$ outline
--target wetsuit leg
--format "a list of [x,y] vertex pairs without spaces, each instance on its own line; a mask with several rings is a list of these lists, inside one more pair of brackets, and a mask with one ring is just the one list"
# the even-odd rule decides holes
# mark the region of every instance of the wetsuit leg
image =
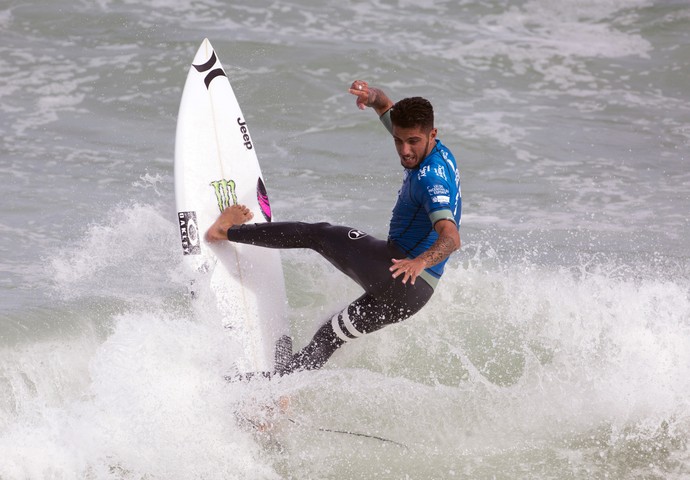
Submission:
[[408,318],[422,308],[433,294],[433,288],[421,278],[413,285],[404,283],[399,279],[393,279],[389,270],[392,258],[405,258],[404,254],[392,244],[372,237],[358,230],[343,226],[335,226],[328,223],[274,222],[257,224],[246,224],[229,229],[227,236],[230,241],[271,248],[306,248],[315,250],[341,271],[358,283],[366,291],[363,295],[321,326],[307,346],[295,355],[290,363],[281,373],[288,373],[298,370],[320,368],[341,345],[350,340]]
[[405,258],[405,254],[393,245],[350,227],[332,225],[328,223],[272,222],[273,223],[245,224],[229,229],[227,234],[229,241],[271,248],[306,248],[314,250],[320,254],[338,269],[354,280],[368,293],[379,294],[388,288],[391,280],[389,269],[392,258]]
[[401,281],[397,281],[406,291],[403,298],[400,292],[401,288],[397,285],[392,288],[389,295],[378,297],[366,293],[345,308],[322,325],[308,344],[299,352],[293,356],[292,360],[284,370],[278,373],[284,374],[300,370],[309,370],[321,368],[337,349],[348,341],[377,330],[387,325],[405,320],[420,310],[428,301],[433,293],[433,289],[424,281],[418,281],[414,286],[410,285],[404,286]]

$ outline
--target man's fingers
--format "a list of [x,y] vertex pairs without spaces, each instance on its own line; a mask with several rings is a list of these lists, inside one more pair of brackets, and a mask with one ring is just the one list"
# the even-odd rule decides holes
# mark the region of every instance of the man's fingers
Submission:
[[350,89],[353,90],[365,90],[368,85],[368,83],[364,81],[360,80],[355,80],[351,85]]
[[355,80],[351,85],[349,92],[357,97],[356,102],[357,107],[362,110],[366,109],[368,105],[369,101],[369,92],[368,85],[366,82],[359,80]]
[[418,275],[416,272],[415,267],[408,259],[392,259],[393,265],[389,269],[392,273],[392,278],[398,278],[399,276],[404,274],[402,281],[403,284],[407,284],[408,279],[413,286]]
[[366,109],[368,100],[368,94],[362,91],[358,90],[350,89],[349,92],[357,97],[356,100],[356,104],[358,108],[362,110]]

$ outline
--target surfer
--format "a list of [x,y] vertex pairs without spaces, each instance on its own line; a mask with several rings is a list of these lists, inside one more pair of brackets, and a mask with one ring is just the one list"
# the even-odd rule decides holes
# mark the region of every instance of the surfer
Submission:
[[226,209],[205,234],[208,242],[229,241],[271,248],[307,248],[315,250],[364,289],[364,294],[324,323],[305,347],[294,355],[288,364],[277,369],[276,373],[283,374],[321,368],[335,351],[345,343],[388,325],[402,321],[417,313],[430,299],[451,253],[460,248],[461,192],[456,162],[450,150],[437,138],[432,104],[421,97],[406,98],[394,104],[381,89],[369,86],[367,82],[355,80],[348,91],[356,97],[356,104],[361,110],[371,106],[392,135],[404,174],[390,223],[388,240],[380,240],[354,228],[323,223],[281,222],[250,224],[253,214],[245,205],[235,205]]

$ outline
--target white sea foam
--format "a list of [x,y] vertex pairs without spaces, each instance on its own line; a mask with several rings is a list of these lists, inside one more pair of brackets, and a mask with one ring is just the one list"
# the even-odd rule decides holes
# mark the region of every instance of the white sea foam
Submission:
[[104,223],[91,225],[77,248],[55,253],[48,269],[51,273],[56,291],[65,298],[96,295],[104,295],[110,297],[116,292],[116,296],[126,300],[149,298],[152,293],[165,285],[167,278],[175,268],[176,262],[172,261],[177,247],[174,224],[171,220],[164,217],[153,206],[135,205],[114,210]]
[[[40,408],[28,415],[23,411],[0,436],[4,459],[0,466],[0,478],[83,478],[128,478],[132,476],[147,476],[157,478],[278,478],[269,465],[261,461],[251,437],[237,427],[233,414],[233,392],[222,377],[226,358],[221,353],[229,351],[216,331],[200,324],[159,312],[140,311],[116,317],[112,335],[88,357],[88,384],[70,392],[82,394],[62,402],[59,408]],[[84,377],[71,369],[63,362],[52,369],[53,381],[64,389],[71,389],[64,376]],[[85,359],[83,349],[73,353],[64,344],[55,346],[49,355],[64,358]],[[50,380],[51,371],[26,371],[27,381],[38,385],[37,390]],[[15,401],[26,408],[33,394],[14,389]]]
[[[471,257],[455,257],[431,303],[416,317],[344,346],[321,373],[303,373],[272,382],[228,384],[221,378],[232,369],[234,345],[214,319],[207,298],[192,308],[185,301],[161,302],[167,293],[136,295],[135,291],[173,276],[182,257],[167,254],[176,242],[166,240],[161,255],[140,254],[155,249],[171,226],[154,207],[137,205],[115,210],[103,224],[90,226],[84,241],[67,248],[53,265],[55,280],[70,303],[88,297],[129,299],[125,313],[104,314],[111,331],[101,340],[92,336],[82,347],[66,341],[32,346],[28,357],[18,349],[7,352],[2,381],[13,386],[3,398],[4,431],[0,443],[9,460],[0,467],[0,476],[71,478],[88,475],[150,476],[154,478],[245,478],[278,478],[287,471],[307,476],[362,472],[362,466],[348,459],[369,454],[386,461],[373,462],[365,471],[378,474],[418,471],[430,474],[470,467],[477,456],[496,462],[499,471],[514,452],[547,450],[566,430],[576,452],[587,447],[576,438],[603,437],[612,449],[634,437],[639,445],[657,442],[663,434],[669,442],[682,441],[690,392],[687,323],[690,313],[686,279],[630,276],[626,271],[636,267],[601,257],[558,268],[543,266],[522,256],[506,262],[489,246],[466,245]],[[359,292],[357,287],[315,254],[291,252],[284,257],[297,348],[306,342],[319,324]],[[270,413],[260,405],[270,405],[282,396],[292,398],[289,413],[272,418],[277,427],[271,434],[255,437],[238,425],[233,412],[259,420]],[[387,438],[405,446],[350,434],[342,431]],[[51,369],[34,368],[54,356]],[[321,448],[325,442],[338,442],[338,450]],[[139,257],[135,281],[129,264]],[[172,285],[182,296],[185,286],[181,280]],[[142,268],[161,270],[155,275],[142,274]],[[27,462],[41,450],[40,461]],[[30,368],[16,369],[26,359]],[[136,234],[140,224],[151,228]],[[269,450],[277,441],[283,449]]]
[[[575,449],[587,449],[585,438],[594,437],[614,447],[634,439],[640,445],[677,439],[687,427],[689,346],[686,332],[690,309],[684,284],[671,281],[637,280],[606,270],[549,271],[528,262],[504,268],[492,262],[490,256],[467,267],[451,266],[432,304],[414,318],[345,346],[324,372],[303,374],[249,387],[224,383],[222,377],[232,360],[232,346],[209,319],[195,319],[187,313],[145,309],[144,305],[113,318],[113,330],[104,343],[76,352],[64,344],[36,354],[57,356],[60,360],[51,371],[27,370],[21,384],[34,384],[33,392],[42,392],[50,381],[71,394],[56,398],[53,410],[38,408],[27,414],[33,393],[14,388],[22,410],[0,438],[7,459],[0,474],[40,478],[44,471],[59,479],[88,474],[146,475],[156,478],[187,478],[196,474],[208,478],[279,478],[282,468],[306,476],[356,474],[362,468],[348,459],[366,452],[380,459],[366,470],[373,473],[424,471],[430,474],[470,467],[473,455],[501,463],[510,451],[535,452],[549,445],[567,430]],[[279,428],[271,436],[286,448],[285,454],[260,454],[255,438],[238,427],[231,412],[241,409],[259,418],[264,414],[254,403],[271,402],[281,395],[292,397],[289,415],[297,424],[278,416]],[[322,259],[307,256],[302,264],[324,280],[348,289],[349,280],[321,268]],[[405,447],[341,433],[337,430],[379,436],[402,443]],[[319,300],[302,311],[305,316],[323,317]],[[323,290],[323,281],[300,285],[315,294]],[[68,358],[80,361],[80,369],[69,368]],[[80,373],[88,357],[88,382]],[[40,460],[26,463],[40,449]],[[80,381],[78,389],[64,381]],[[338,443],[337,451],[322,445]],[[14,351],[7,360],[18,360]]]

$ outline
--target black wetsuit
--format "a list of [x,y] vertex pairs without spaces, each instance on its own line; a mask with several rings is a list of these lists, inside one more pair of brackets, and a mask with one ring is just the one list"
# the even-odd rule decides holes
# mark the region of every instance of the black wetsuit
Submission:
[[229,241],[271,248],[308,248],[318,252],[337,268],[355,281],[364,289],[365,293],[321,326],[312,339],[304,348],[293,356],[291,361],[277,373],[283,374],[305,369],[316,369],[322,367],[334,352],[347,341],[377,330],[387,325],[407,319],[425,305],[433,293],[433,288],[419,276],[413,286],[410,282],[404,284],[401,278],[393,279],[389,269],[393,258],[402,259],[408,257],[391,242],[380,240],[358,230],[344,226],[335,226],[328,223],[275,222],[271,223],[248,224],[230,228],[227,234]]

